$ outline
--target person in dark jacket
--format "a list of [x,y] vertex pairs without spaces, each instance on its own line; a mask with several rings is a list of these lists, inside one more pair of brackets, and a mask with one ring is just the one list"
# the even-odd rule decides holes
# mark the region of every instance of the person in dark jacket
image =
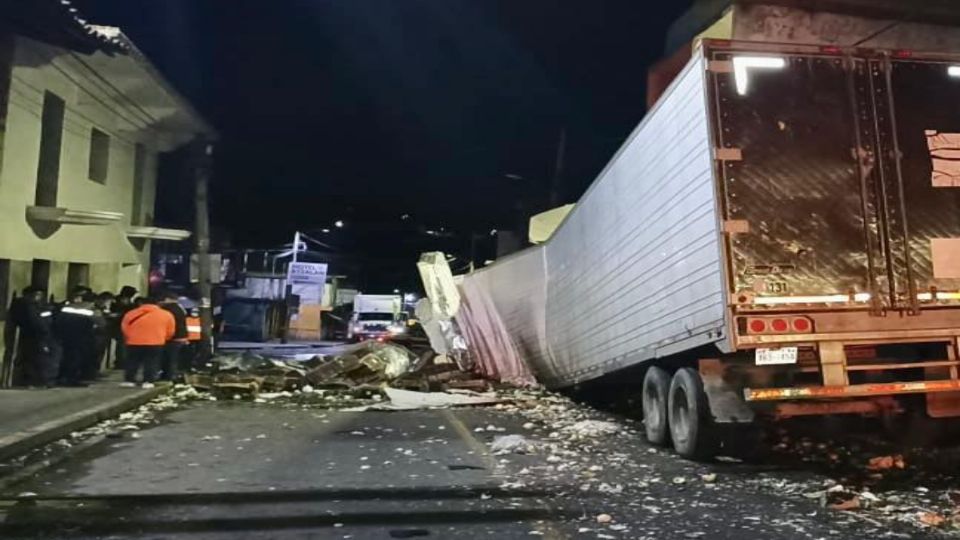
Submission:
[[161,368],[161,380],[172,381],[176,378],[188,340],[187,321],[187,314],[184,308],[179,304],[177,294],[166,292],[161,295],[160,307],[167,311],[174,317],[175,325],[174,333],[171,339],[166,343]]
[[77,287],[72,292],[71,297],[54,317],[54,333],[62,348],[63,354],[60,366],[59,381],[62,386],[85,386],[84,382],[95,379],[99,371],[99,362],[97,356],[97,333],[101,331],[105,323],[101,314],[94,304],[95,297],[89,289],[84,287]]
[[134,299],[138,293],[137,289],[131,286],[123,286],[118,294],[112,303],[110,313],[108,319],[111,325],[110,330],[111,336],[116,341],[115,352],[115,358],[114,369],[123,369],[126,349],[124,337],[121,328],[121,322],[126,313],[137,307]]
[[18,331],[18,340],[15,384],[52,387],[55,383],[59,368],[59,348],[52,334],[52,309],[45,303],[45,292],[41,287],[29,286],[23,290],[23,296],[11,305],[10,316]]
[[119,326],[119,322],[115,320],[111,311],[114,296],[111,292],[105,291],[98,294],[94,303],[95,307],[100,313],[103,319],[103,325],[96,334],[96,339],[97,359],[98,365],[109,365],[109,347],[114,333],[114,326]]

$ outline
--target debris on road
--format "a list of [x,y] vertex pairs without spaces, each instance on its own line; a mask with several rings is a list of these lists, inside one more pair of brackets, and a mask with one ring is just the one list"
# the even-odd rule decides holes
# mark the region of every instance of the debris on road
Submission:
[[580,437],[596,437],[618,433],[623,428],[618,424],[612,422],[593,420],[583,420],[572,425],[565,427],[564,431],[571,432]]
[[940,514],[932,512],[922,511],[917,514],[918,521],[924,525],[932,527],[937,527],[942,526],[947,519]]
[[496,436],[490,446],[491,453],[495,455],[502,455],[515,453],[522,454],[534,453],[536,449],[537,444],[521,435],[508,435]]
[[[442,361],[443,357],[431,354],[418,355],[405,347],[392,343],[366,341],[349,347],[340,354],[327,357],[317,355],[304,360],[268,357],[247,352],[239,355],[225,355],[214,358],[212,372],[186,375],[187,383],[201,390],[205,390],[222,399],[251,399],[259,403],[281,398],[290,398],[297,394],[317,394],[320,398],[313,403],[341,407],[361,407],[390,397],[379,389],[385,387],[424,393],[424,396],[398,395],[402,403],[392,400],[393,406],[384,405],[378,408],[390,410],[479,404],[479,400],[450,397],[450,393],[461,391],[484,392],[492,389],[489,381],[459,369],[456,363]],[[484,404],[495,403],[491,397]],[[336,400],[335,394],[345,398]]]
[[895,455],[879,456],[871,458],[868,462],[867,469],[873,471],[880,471],[892,469],[892,468],[901,469],[905,469],[905,462],[903,456],[899,454]]

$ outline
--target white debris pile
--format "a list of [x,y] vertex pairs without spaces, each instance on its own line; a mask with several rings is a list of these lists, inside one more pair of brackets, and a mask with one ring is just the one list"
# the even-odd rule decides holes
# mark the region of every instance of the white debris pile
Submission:
[[502,455],[515,453],[518,454],[530,454],[535,452],[538,445],[538,443],[530,440],[522,435],[506,435],[502,436],[496,436],[490,446],[491,453],[495,455]]
[[821,507],[836,511],[853,512],[863,519],[885,524],[906,523],[925,529],[933,529],[954,535],[960,532],[960,493],[957,489],[957,467],[960,463],[960,448],[919,447],[909,450],[889,451],[895,447],[887,438],[859,435],[836,438],[792,435],[781,430],[773,447],[774,455],[770,459],[792,466],[819,467],[827,470],[830,478],[821,477],[798,481],[788,480],[777,474],[763,473],[745,479],[744,484],[765,491],[774,491],[778,494],[817,501]]
[[590,420],[584,420],[563,428],[564,431],[572,433],[581,438],[593,438],[607,435],[611,435],[620,432],[623,427],[618,424],[608,421]]
[[7,471],[14,471],[34,463],[48,463],[58,454],[96,437],[139,439],[141,429],[158,422],[158,414],[177,408],[190,401],[210,398],[206,395],[187,385],[176,385],[167,393],[161,395],[133,410],[122,413],[116,417],[102,421],[90,427],[72,432],[68,436],[28,452],[6,462],[0,463],[0,473]]
[[[585,493],[594,493],[601,497],[614,497],[643,488],[646,464],[635,461],[626,453],[612,452],[611,448],[620,444],[620,438],[633,444],[641,435],[632,427],[632,420],[615,421],[598,411],[577,404],[565,396],[538,390],[503,390],[498,393],[503,402],[493,406],[494,409],[519,416],[519,420],[513,429],[523,433],[499,434],[502,429],[478,428],[474,430],[489,443],[490,452],[497,456],[535,454],[540,458],[534,463],[526,463],[517,475],[524,477],[537,476],[574,487],[568,495],[579,498]],[[616,482],[619,478],[605,475],[603,471],[619,471],[629,475],[633,480],[628,484]],[[505,463],[510,463],[514,458],[508,458]]]
[[171,391],[161,395],[134,410],[122,413],[118,417],[106,420],[88,428],[71,433],[70,440],[81,440],[91,436],[105,435],[109,437],[118,437],[127,432],[135,432],[146,426],[156,423],[158,413],[177,408],[190,401],[204,399],[208,399],[208,395],[197,391],[194,387],[187,385],[176,385]]

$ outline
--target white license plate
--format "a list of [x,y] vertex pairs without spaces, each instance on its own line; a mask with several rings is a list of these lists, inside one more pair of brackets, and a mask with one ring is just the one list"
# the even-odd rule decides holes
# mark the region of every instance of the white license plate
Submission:
[[760,348],[756,349],[755,363],[759,366],[768,365],[797,364],[798,355],[798,347],[783,347],[774,349]]

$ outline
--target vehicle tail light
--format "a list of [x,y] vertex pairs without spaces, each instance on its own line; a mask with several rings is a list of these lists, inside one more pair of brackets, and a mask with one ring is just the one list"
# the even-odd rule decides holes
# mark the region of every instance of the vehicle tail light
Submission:
[[767,332],[767,326],[766,322],[762,319],[752,319],[748,321],[748,326],[750,333],[757,334],[761,334]]
[[897,58],[913,58],[913,51],[909,50],[897,50],[892,53],[892,57]]
[[784,316],[782,317],[756,317],[748,318],[746,324],[746,329],[749,334],[780,334],[803,333],[811,333],[813,329],[813,323],[808,317],[796,316]]
[[796,332],[801,333],[808,333],[812,331],[813,324],[811,320],[805,317],[794,317],[791,322],[792,329]]
[[843,53],[843,49],[839,47],[835,46],[822,46],[820,49],[822,53],[827,54],[835,55],[839,55]]
[[778,318],[772,320],[770,326],[772,331],[776,333],[783,333],[789,330],[789,325],[786,319]]

